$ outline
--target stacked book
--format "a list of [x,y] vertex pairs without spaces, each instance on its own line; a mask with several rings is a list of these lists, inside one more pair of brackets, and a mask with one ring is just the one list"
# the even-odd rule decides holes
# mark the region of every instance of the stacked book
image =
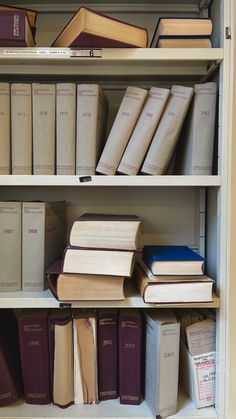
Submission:
[[31,47],[35,46],[36,21],[37,17],[37,12],[33,10],[29,9],[22,8],[10,6],[0,5],[0,47]]
[[77,219],[73,224],[70,232],[69,245],[65,249],[62,261],[56,262],[48,271],[48,276],[49,284],[54,294],[60,300],[120,300],[124,299],[123,286],[124,278],[132,275],[135,259],[135,251],[137,248],[141,222],[138,216],[130,215],[97,214],[84,214]]
[[212,23],[211,19],[207,18],[179,18],[175,17],[171,18],[169,17],[167,18],[160,18],[157,24],[150,46],[152,48],[211,48],[212,46],[210,38],[212,31]]
[[177,303],[208,302],[212,302],[212,291],[214,280],[203,274],[203,270],[204,258],[199,255],[187,246],[157,246],[146,245],[143,249],[142,257],[135,266],[134,277],[137,282],[141,295],[146,303]]

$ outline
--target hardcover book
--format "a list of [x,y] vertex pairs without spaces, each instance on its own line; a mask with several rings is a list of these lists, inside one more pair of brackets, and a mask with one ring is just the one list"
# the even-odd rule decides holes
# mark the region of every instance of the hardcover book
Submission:
[[54,47],[79,47],[92,48],[97,47],[101,48],[142,47],[147,47],[148,37],[147,30],[143,28],[126,23],[118,20],[95,12],[85,7],[81,7],[68,23],[55,40],[52,45]]
[[97,322],[95,310],[88,310],[75,310],[73,319],[74,353],[74,384],[75,404],[95,404],[98,400],[97,373]]
[[212,175],[215,129],[216,104],[217,96],[217,86],[215,82],[207,82],[209,83],[197,84],[194,87],[194,97],[181,133],[180,140],[177,148],[176,165],[176,170],[178,174],[185,175]]
[[56,86],[56,175],[75,175],[75,164],[76,142],[76,83],[57,83]]
[[19,333],[20,343],[21,361],[23,377],[24,389],[26,403],[31,404],[47,404],[51,403],[50,379],[49,358],[48,335],[48,328],[47,324],[48,320],[48,309],[24,309],[21,313],[19,319]]
[[11,127],[10,118],[10,83],[2,82],[0,85],[0,175],[9,175],[11,170],[10,163],[10,131]]
[[37,13],[35,10],[22,8],[21,7],[17,7],[6,5],[0,5],[0,11],[5,10],[9,10],[14,12],[15,11],[22,11],[26,12],[29,22],[30,26],[35,29],[36,25]]
[[20,291],[22,287],[21,280],[21,269],[22,265],[21,256],[22,225],[21,216],[21,202],[13,202],[0,202],[0,249],[1,247],[0,256],[0,291]]
[[27,12],[22,10],[21,11],[12,9],[6,10],[0,10],[0,47],[32,47],[36,45],[34,39],[29,22]]
[[175,414],[177,409],[178,378],[179,366],[180,325],[177,321],[169,308],[160,310],[149,310],[145,312],[146,326],[145,376],[145,398],[153,413],[154,417],[159,418],[164,418]]
[[126,404],[137,405],[141,403],[142,368],[142,318],[139,309],[121,309],[119,312],[119,388],[120,404]]
[[56,261],[47,271],[47,277],[50,289],[56,298],[61,301],[101,301],[124,300],[124,293],[123,289],[124,283],[124,277],[111,275],[85,274],[61,273],[62,261]]
[[147,90],[136,87],[128,86],[126,90],[120,106],[105,145],[97,166],[96,171],[103,174],[110,175],[114,175],[117,169],[123,154],[137,121],[146,99],[148,93]]
[[103,400],[116,399],[118,396],[118,313],[116,309],[99,309],[97,314],[98,354],[98,394],[99,400]]
[[11,147],[12,169],[12,175],[32,175],[32,163],[33,165],[32,156],[32,103],[31,84],[27,83],[12,83],[11,86]]
[[143,259],[145,263],[154,275],[199,275],[203,274],[203,264],[205,259],[192,250],[189,246],[182,246],[168,245],[164,246],[158,245],[145,245],[143,248]]
[[24,202],[22,205],[22,286],[24,291],[42,291],[47,287],[46,276],[46,271],[57,259],[62,257],[66,239],[66,203],[63,201],[57,201],[53,202]]
[[92,248],[98,248],[134,250],[137,249],[140,232],[141,221],[139,217],[134,215],[102,214],[93,214],[87,213],[82,215],[73,223],[70,234],[69,242],[71,246],[87,247]]
[[18,336],[18,326],[16,318],[12,310],[8,309],[1,309],[0,318],[0,372],[1,370],[0,379],[0,407],[13,403],[21,397],[23,393],[22,377],[21,373],[20,362],[19,337]]
[[77,87],[77,118],[76,141],[76,175],[95,175],[96,166],[103,147],[105,140],[106,121],[108,112],[108,104],[107,99],[101,87],[97,84],[79,84]]
[[212,48],[212,44],[210,39],[206,37],[201,37],[199,36],[191,37],[171,36],[165,35],[167,36],[159,36],[158,41],[156,47],[159,48]]

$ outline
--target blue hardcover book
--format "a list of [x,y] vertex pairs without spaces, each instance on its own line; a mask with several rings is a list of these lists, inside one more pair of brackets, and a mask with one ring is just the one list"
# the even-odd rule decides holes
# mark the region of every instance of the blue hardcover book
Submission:
[[143,249],[143,259],[145,263],[154,275],[203,275],[203,264],[205,259],[199,255],[187,246],[183,246],[169,245],[165,246],[159,245],[146,245]]

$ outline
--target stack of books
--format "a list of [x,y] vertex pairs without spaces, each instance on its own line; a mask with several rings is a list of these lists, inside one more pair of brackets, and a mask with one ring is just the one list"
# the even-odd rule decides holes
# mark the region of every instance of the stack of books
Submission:
[[36,20],[37,16],[37,12],[33,10],[29,9],[22,8],[10,6],[0,5],[0,47],[31,47],[35,46]]
[[73,223],[70,234],[69,245],[65,249],[62,261],[57,262],[47,271],[48,275],[49,284],[54,294],[60,300],[120,300],[124,299],[123,286],[124,278],[132,276],[135,260],[135,251],[137,247],[141,221],[138,216],[130,215],[98,214],[84,214]]
[[212,46],[210,38],[212,31],[212,23],[211,19],[207,18],[177,18],[175,17],[171,18],[160,18],[157,24],[150,46],[152,48],[211,48]]
[[208,302],[212,301],[212,291],[214,280],[203,274],[203,270],[204,258],[199,255],[187,246],[157,246],[146,245],[143,249],[142,259],[136,264],[134,272],[134,277],[137,282],[141,295],[146,303],[181,303],[204,302]]

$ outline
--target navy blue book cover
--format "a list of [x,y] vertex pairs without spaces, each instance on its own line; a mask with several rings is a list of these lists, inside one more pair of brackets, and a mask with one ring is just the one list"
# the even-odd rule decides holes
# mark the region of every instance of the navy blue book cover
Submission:
[[204,261],[205,259],[199,255],[187,246],[183,246],[169,245],[165,246],[157,245],[146,245],[143,249],[143,259],[150,270],[153,262],[158,261]]

